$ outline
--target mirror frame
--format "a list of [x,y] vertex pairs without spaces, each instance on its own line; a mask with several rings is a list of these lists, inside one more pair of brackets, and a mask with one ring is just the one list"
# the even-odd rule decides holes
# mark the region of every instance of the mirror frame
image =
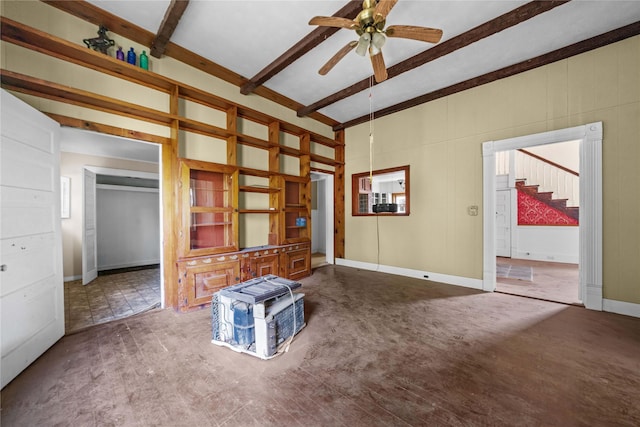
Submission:
[[[406,200],[404,212],[394,212],[362,213],[358,211],[359,203],[359,179],[370,176],[370,172],[365,172],[354,174],[352,174],[352,186],[351,190],[352,194],[352,216],[376,216],[380,215],[387,216],[410,216],[410,169],[409,165],[371,171],[375,183],[375,176],[395,172],[404,171],[405,177],[404,188],[404,192]],[[388,193],[391,194],[398,194],[396,193]]]

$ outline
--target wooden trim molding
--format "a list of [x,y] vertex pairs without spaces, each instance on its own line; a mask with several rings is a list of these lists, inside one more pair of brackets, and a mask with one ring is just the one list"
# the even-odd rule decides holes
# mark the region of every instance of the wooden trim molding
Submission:
[[52,113],[45,113],[62,126],[92,131],[115,136],[128,138],[162,145],[171,144],[171,138],[164,137],[134,130],[111,126],[109,125],[87,120],[70,117]]

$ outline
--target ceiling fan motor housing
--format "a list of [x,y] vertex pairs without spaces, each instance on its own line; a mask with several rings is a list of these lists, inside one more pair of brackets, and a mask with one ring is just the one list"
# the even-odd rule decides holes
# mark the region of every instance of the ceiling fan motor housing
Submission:
[[356,32],[360,35],[366,32],[371,34],[377,32],[382,32],[385,25],[385,21],[384,17],[381,21],[376,22],[375,16],[376,0],[363,0],[363,10],[357,15],[356,21],[360,25],[356,28]]

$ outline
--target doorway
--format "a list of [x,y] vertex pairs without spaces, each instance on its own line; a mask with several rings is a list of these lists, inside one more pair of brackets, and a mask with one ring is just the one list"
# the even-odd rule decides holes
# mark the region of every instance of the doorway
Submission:
[[496,291],[557,302],[582,305],[579,296],[579,192],[579,141],[567,141],[558,143],[533,146],[522,149],[498,152],[496,156]]
[[[75,129],[63,128],[62,137],[61,175],[71,180],[70,216],[62,220],[65,274],[65,319],[67,334],[93,325],[129,316],[161,305],[163,298],[161,255],[161,195],[158,177],[162,170],[159,145]],[[92,212],[96,239],[89,246],[84,238],[85,216]],[[92,209],[86,210],[86,183],[83,171],[88,171],[94,176]],[[82,286],[82,265],[95,265],[95,279]],[[86,262],[87,257],[92,257],[92,262]]]
[[579,237],[579,297],[587,309],[602,310],[602,132],[602,123],[598,122],[581,126],[502,140],[485,142],[482,147],[483,167],[483,290],[490,291],[496,290],[496,206],[496,189],[495,166],[497,152],[574,140],[580,140],[580,204]]
[[312,188],[311,205],[311,224],[312,228],[311,249],[311,264],[312,270],[322,266],[334,263],[334,240],[333,236],[334,220],[333,175],[319,172],[311,172],[311,182]]

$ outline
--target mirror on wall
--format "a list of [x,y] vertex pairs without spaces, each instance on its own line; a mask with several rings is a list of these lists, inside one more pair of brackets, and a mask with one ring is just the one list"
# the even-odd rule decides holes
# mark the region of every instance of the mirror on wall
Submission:
[[410,178],[409,165],[398,167],[359,173],[352,175],[352,216],[378,215],[409,215],[410,211],[409,206],[409,184]]

